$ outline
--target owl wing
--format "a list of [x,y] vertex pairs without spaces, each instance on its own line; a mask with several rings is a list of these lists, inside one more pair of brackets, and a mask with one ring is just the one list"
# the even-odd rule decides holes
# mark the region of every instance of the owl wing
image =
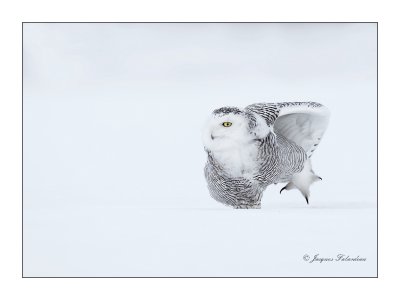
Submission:
[[280,103],[258,103],[247,106],[246,109],[261,116],[266,121],[268,126],[273,127],[273,131],[287,138],[303,148],[307,154],[308,157],[310,157],[320,142],[329,122],[329,118],[330,114],[328,109],[319,103],[313,102],[282,102]]

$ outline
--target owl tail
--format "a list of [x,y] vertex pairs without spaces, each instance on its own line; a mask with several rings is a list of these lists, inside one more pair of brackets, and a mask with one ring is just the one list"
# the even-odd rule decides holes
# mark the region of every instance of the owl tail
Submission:
[[322,180],[322,178],[316,175],[312,169],[310,160],[307,160],[305,163],[302,171],[293,175],[291,181],[284,187],[280,190],[280,194],[283,190],[289,190],[297,188],[305,198],[308,205],[309,204],[310,190],[310,186],[313,182],[317,181]]

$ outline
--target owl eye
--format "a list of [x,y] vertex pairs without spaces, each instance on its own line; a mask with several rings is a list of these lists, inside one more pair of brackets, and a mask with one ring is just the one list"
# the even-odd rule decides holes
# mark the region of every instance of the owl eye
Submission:
[[225,127],[229,127],[233,124],[230,122],[224,122],[221,124]]

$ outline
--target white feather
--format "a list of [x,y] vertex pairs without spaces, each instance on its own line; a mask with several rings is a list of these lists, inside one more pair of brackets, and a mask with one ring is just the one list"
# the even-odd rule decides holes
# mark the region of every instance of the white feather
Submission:
[[282,108],[274,124],[274,131],[284,136],[288,139],[294,142],[305,150],[308,156],[310,156],[319,143],[329,123],[329,111],[324,107],[308,107],[306,104],[302,105]]

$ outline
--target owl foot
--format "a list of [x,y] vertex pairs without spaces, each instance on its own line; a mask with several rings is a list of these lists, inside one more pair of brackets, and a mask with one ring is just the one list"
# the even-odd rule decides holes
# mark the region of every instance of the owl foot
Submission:
[[309,160],[305,163],[303,170],[299,173],[294,174],[290,182],[280,190],[280,193],[284,190],[298,189],[301,193],[305,199],[307,204],[309,204],[310,190],[310,185],[314,182],[318,181],[323,179],[321,177],[316,175],[311,168],[311,164]]
[[282,191],[285,190],[290,190],[296,188],[296,187],[293,182],[290,182],[280,190],[280,195]]

